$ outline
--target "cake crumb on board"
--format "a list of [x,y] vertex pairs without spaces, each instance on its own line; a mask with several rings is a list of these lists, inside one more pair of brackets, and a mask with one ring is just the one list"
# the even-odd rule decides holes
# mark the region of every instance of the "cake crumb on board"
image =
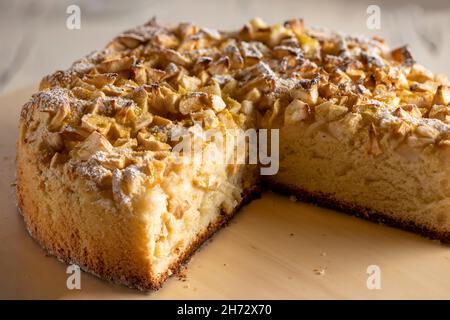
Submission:
[[179,281],[186,282],[188,280],[187,277],[187,269],[188,268],[184,267],[177,273],[177,278]]
[[321,267],[313,269],[314,273],[317,275],[325,275],[325,273],[326,269]]

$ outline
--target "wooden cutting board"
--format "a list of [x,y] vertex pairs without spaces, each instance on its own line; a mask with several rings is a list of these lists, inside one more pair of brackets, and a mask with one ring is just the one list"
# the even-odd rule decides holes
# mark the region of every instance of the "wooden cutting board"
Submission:
[[[102,281],[95,277],[81,272],[81,290],[69,290],[66,285],[67,277],[66,266],[44,252],[28,235],[16,208],[14,195],[15,145],[17,134],[17,121],[21,106],[33,92],[31,87],[1,96],[0,140],[0,298],[39,298],[76,299],[80,298],[117,299],[229,299],[383,299],[402,298],[413,299],[450,298],[450,246],[407,232],[369,222],[337,212],[290,200],[286,197],[269,192],[242,209],[229,226],[219,232],[195,254],[182,277],[173,276],[160,291],[144,293]],[[371,276],[371,280],[379,275],[381,289],[369,289],[367,285],[369,275],[366,270],[373,265],[378,266],[380,272]]]

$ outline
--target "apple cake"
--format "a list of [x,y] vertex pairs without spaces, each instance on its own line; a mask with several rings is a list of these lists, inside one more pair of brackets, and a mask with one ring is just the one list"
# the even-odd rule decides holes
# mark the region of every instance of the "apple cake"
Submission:
[[[186,23],[165,27],[154,20],[120,35],[105,47],[76,62],[67,71],[58,71],[44,78],[38,91],[22,108],[17,146],[17,185],[18,205],[29,233],[48,251],[64,262],[78,264],[81,268],[102,278],[143,290],[159,288],[166,278],[176,271],[202,243],[231,218],[241,205],[258,194],[262,186],[296,195],[305,200],[404,228],[444,241],[450,241],[450,185],[449,180],[450,138],[450,93],[447,77],[429,71],[415,62],[407,46],[392,50],[379,38],[368,39],[317,28],[306,28],[298,18],[273,26],[255,18],[236,32],[223,32]],[[228,143],[217,143],[223,138],[234,137],[236,130],[277,131],[270,142],[272,154],[279,153],[277,173],[261,176],[261,164],[235,161],[241,151],[248,160],[250,148],[238,149],[238,139],[226,139]]]

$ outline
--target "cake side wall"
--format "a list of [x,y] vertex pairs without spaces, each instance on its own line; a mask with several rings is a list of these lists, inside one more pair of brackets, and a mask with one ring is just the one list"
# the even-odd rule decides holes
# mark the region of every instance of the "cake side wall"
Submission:
[[406,155],[405,150],[397,151],[382,143],[383,153],[375,155],[369,153],[367,147],[369,140],[368,132],[363,130],[350,138],[337,139],[325,131],[307,132],[307,125],[282,128],[280,140],[280,170],[277,175],[267,177],[268,183],[280,187],[284,186],[289,190],[300,190],[304,193],[321,195],[349,206],[371,209],[363,211],[363,215],[371,211],[381,213],[387,217],[405,224],[413,222],[419,227],[441,233],[449,232],[450,226],[449,174],[439,157],[432,148],[410,149]]
[[143,221],[131,215],[122,208],[111,206],[112,202],[88,186],[81,178],[74,176],[70,179],[63,171],[61,166],[57,168],[51,168],[43,164],[41,157],[37,152],[39,141],[25,141],[20,137],[17,146],[17,187],[18,205],[26,226],[31,236],[50,253],[66,263],[76,263],[83,269],[106,279],[133,287],[148,287],[157,281],[151,273],[151,267],[146,254],[147,246],[146,227]]

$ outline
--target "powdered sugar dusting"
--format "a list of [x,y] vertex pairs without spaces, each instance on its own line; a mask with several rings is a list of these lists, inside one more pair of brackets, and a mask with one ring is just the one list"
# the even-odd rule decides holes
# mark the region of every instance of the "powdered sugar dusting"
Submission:
[[48,112],[54,112],[58,109],[66,105],[68,105],[70,100],[68,94],[68,90],[63,88],[56,87],[51,89],[47,91],[42,91],[34,95],[33,98],[36,104],[39,111]]

